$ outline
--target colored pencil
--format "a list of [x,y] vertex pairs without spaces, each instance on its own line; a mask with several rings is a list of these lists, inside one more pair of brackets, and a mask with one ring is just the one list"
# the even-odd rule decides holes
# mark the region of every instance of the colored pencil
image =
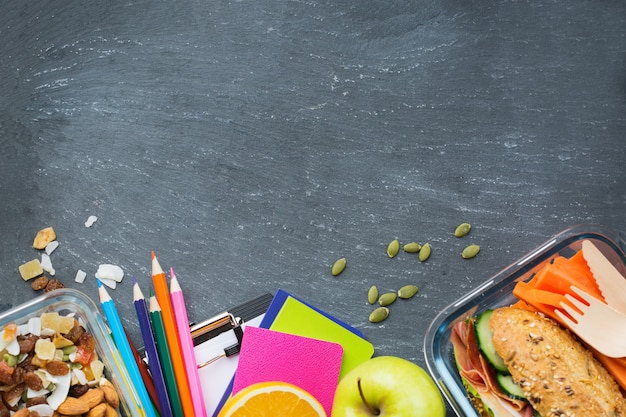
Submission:
[[194,412],[192,400],[182,355],[178,333],[172,308],[170,296],[165,274],[162,269],[153,251],[152,253],[152,278],[156,297],[161,309],[163,322],[173,365],[182,405],[185,416],[193,416]]
[[109,325],[115,344],[120,352],[121,357],[140,400],[140,411],[144,412],[147,417],[156,417],[156,414],[134,358],[123,328],[121,321],[114,303],[101,281],[97,280],[99,296],[102,308]]
[[149,317],[145,298],[136,280],[133,277],[133,302],[137,315],[148,360],[149,369],[151,373],[153,383],[157,393],[157,399],[155,403],[158,407],[161,417],[173,417],[167,389],[165,383],[161,365],[156,348],[156,344],[153,333]]
[[163,323],[161,309],[155,296],[150,293],[149,300],[150,318],[155,338],[157,350],[162,368],[165,381],[168,391],[172,411],[175,417],[184,417],[184,414],[178,389],[174,370],[170,352],[167,343],[167,339]]
[[139,370],[141,376],[150,397],[154,406],[157,407],[157,410],[160,414],[160,410],[158,408],[158,397],[153,381],[152,377],[145,362],[143,360],[131,338],[125,328],[124,328],[126,336],[134,358]]
[[205,417],[207,416],[202,388],[195,355],[193,342],[189,326],[189,322],[182,290],[172,268],[170,268],[170,295],[180,341],[183,358],[192,398],[195,417]]

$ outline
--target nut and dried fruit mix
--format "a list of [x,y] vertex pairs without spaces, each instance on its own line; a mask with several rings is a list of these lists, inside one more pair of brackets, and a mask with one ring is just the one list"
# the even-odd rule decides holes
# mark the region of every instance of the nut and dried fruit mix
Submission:
[[118,416],[117,409],[119,403],[119,396],[114,387],[104,376],[104,364],[98,357],[96,350],[96,342],[80,320],[71,315],[62,315],[57,312],[46,312],[22,324],[8,323],[0,331],[0,417],[17,416],[50,416],[67,415],[76,416],[89,415]]

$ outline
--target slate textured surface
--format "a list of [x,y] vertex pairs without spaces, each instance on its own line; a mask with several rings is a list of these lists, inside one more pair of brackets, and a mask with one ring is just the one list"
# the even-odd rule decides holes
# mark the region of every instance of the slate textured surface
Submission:
[[[262,293],[284,288],[361,329],[376,346],[377,354],[399,355],[423,365],[422,342],[425,330],[437,312],[563,229],[578,223],[597,223],[625,231],[626,5],[623,1],[482,1],[372,0],[182,1],[3,1],[0,23],[0,268],[2,310],[33,297],[34,293],[18,276],[17,265],[40,255],[31,246],[36,231],[53,225],[61,242],[52,259],[59,280],[96,298],[95,270],[101,262],[121,265],[128,277],[112,294],[134,339],[141,340],[133,309],[130,276],[135,276],[146,292],[150,284],[150,251],[155,250],[164,268],[174,267],[189,304],[189,318],[197,321]],[[393,305],[391,317],[381,325],[369,324],[365,293],[371,284],[393,291],[408,282],[421,287],[417,298]],[[384,253],[388,242],[431,241],[434,254],[425,264],[405,254],[389,260]],[[348,269],[336,279],[329,274],[331,264],[342,255],[348,257]],[[484,248],[474,260],[462,260],[459,253],[470,241]],[[473,233],[461,241],[451,236],[456,224],[472,222]],[[89,274],[84,285],[72,282],[78,268]],[[90,229],[83,226],[90,214],[99,218]]]

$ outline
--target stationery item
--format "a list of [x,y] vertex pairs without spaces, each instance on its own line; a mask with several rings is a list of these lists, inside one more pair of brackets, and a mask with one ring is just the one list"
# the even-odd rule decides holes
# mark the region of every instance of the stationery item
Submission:
[[150,371],[152,376],[152,383],[157,394],[156,399],[151,396],[155,405],[157,405],[158,410],[161,417],[173,417],[168,393],[164,378],[160,360],[156,349],[156,345],[149,317],[145,298],[136,280],[133,277],[133,301],[140,327],[140,329],[144,343]]
[[113,338],[115,344],[118,348],[124,364],[127,369],[141,403],[143,412],[149,417],[157,417],[145,386],[143,383],[139,370],[133,356],[120,319],[113,301],[105,288],[101,282],[97,280],[98,289],[101,305],[110,328]]
[[198,372],[202,383],[206,408],[208,415],[214,415],[221,400],[226,391],[230,392],[229,386],[232,382],[238,363],[243,334],[248,326],[258,326],[273,297],[271,293],[265,293],[246,302],[231,308],[227,311],[214,316],[197,324],[191,326],[191,335],[195,345],[194,350],[199,368]]
[[278,289],[274,296],[272,301],[265,314],[262,322],[259,327],[269,328],[272,323],[280,311],[288,297],[293,298],[302,303],[343,327],[362,338],[364,337],[363,333],[356,328],[342,321],[322,310],[305,301],[300,298],[281,289]]
[[180,341],[182,357],[184,362],[192,400],[195,417],[206,417],[206,412],[202,388],[199,376],[197,364],[195,356],[193,343],[190,332],[188,316],[186,309],[183,293],[175,274],[173,268],[170,268],[170,296],[175,319]]
[[[344,349],[344,353],[340,377],[344,375],[358,364],[371,358],[374,352],[374,346],[365,339],[360,331],[325,312],[299,299],[283,290],[279,289],[276,293],[261,321],[260,327],[275,330],[302,336],[316,338],[327,341],[340,343]],[[217,413],[221,409],[232,392],[233,384],[232,378],[215,409],[215,412],[212,417],[216,417]],[[275,329],[271,325],[281,316]],[[296,305],[295,311],[290,310],[292,303]],[[289,301],[284,313],[283,309],[288,301]]]
[[272,330],[339,343],[344,347],[344,354],[340,377],[344,375],[359,364],[371,358],[374,352],[374,347],[370,342],[347,329],[343,326],[293,297],[288,296],[276,317],[269,327]]
[[179,417],[184,417],[184,413],[178,388],[170,351],[167,342],[167,338],[162,318],[162,313],[156,297],[150,293],[149,300],[149,312],[151,323],[155,338],[158,355],[162,369],[164,378],[168,393],[171,407],[174,416]]
[[342,361],[343,351],[341,344],[249,326],[246,330],[241,349],[239,362],[233,385],[233,395],[249,385],[260,382],[278,381],[290,383],[299,387],[313,395],[323,406],[327,415],[331,415],[333,401]]
[[173,365],[180,397],[185,416],[194,416],[194,409],[188,381],[183,360],[181,347],[173,311],[168,287],[165,275],[153,251],[152,253],[152,278],[156,297],[161,309],[163,322]]
[[149,371],[146,363],[139,352],[125,328],[124,327],[125,334],[132,352],[134,358],[139,370],[140,374],[148,392],[149,397],[152,401],[152,405],[154,405],[159,413],[160,415],[160,411],[158,405],[158,395],[155,388],[152,377]]

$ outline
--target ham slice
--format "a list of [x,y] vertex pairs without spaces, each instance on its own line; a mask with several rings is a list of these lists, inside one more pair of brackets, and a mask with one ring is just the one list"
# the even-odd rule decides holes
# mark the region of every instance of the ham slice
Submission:
[[533,409],[526,401],[513,399],[503,392],[496,381],[494,372],[479,351],[474,329],[474,319],[457,323],[453,328],[451,337],[455,358],[458,365],[459,373],[463,380],[479,394],[482,401],[494,413],[494,417],[532,417]]

